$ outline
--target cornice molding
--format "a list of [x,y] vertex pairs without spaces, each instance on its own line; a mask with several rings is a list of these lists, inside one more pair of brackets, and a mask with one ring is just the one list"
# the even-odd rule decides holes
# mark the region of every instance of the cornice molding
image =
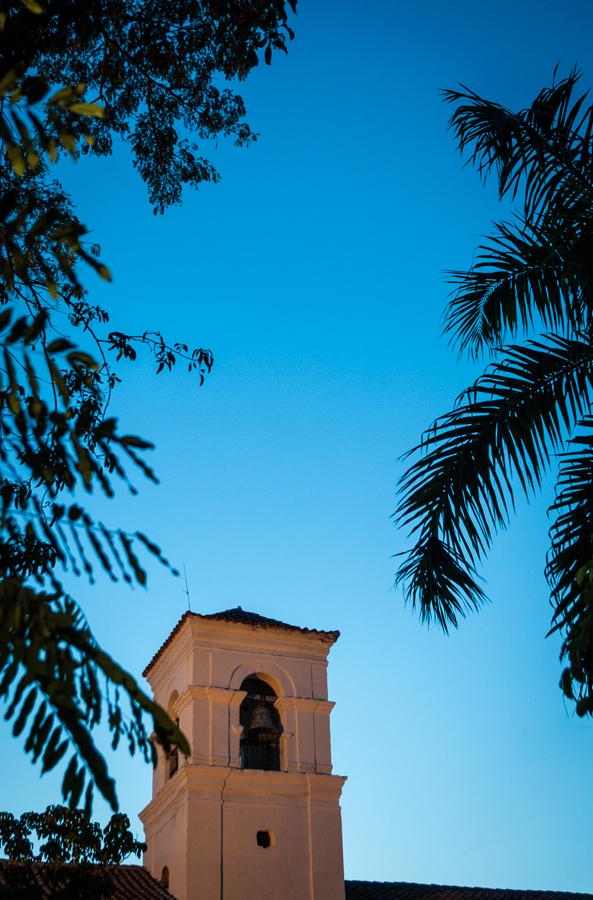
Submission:
[[147,830],[151,830],[162,821],[179,809],[181,803],[202,799],[218,801],[222,799],[255,804],[264,804],[308,798],[333,804],[339,799],[346,780],[345,776],[322,773],[309,773],[289,771],[280,772],[232,768],[227,766],[184,764],[174,777],[163,786],[157,795],[138,815]]
[[226,705],[240,705],[243,700],[247,695],[247,692],[214,686],[202,685],[189,685],[183,692],[178,699],[176,704],[176,708],[179,712],[196,700],[205,700]]
[[296,697],[284,696],[276,699],[274,704],[279,711],[283,711],[289,709],[293,709],[305,711],[330,713],[335,706],[334,702],[329,700],[294,696]]

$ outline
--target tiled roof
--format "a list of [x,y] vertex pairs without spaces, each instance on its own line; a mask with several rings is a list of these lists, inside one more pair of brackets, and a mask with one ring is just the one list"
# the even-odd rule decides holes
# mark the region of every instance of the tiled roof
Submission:
[[431,884],[421,884],[401,882],[387,882],[353,881],[345,881],[345,892],[346,900],[584,900],[593,896],[590,894],[541,890],[495,889],[476,887],[443,886]]
[[[379,882],[346,880],[345,885],[345,900],[592,900],[592,894],[555,891],[508,889],[490,889],[479,887],[465,887],[399,882]],[[107,876],[111,890],[109,894],[110,900],[174,900],[173,896],[140,865],[121,865],[117,866],[97,866],[92,868]],[[43,864],[22,865],[0,860],[0,892],[4,897],[7,888],[12,888],[11,872],[19,871],[31,879],[30,885],[26,884],[23,892],[21,877],[18,883],[21,889],[13,895],[30,900],[48,900],[67,885],[67,878],[56,877],[54,866]],[[63,866],[63,872],[73,873],[78,866]]]
[[[40,863],[28,864],[11,863],[5,860],[0,860],[0,893],[4,896],[12,896],[34,900],[45,900],[54,896],[64,890],[71,877],[76,877],[78,867],[66,865],[57,870],[54,866]],[[111,889],[108,895],[111,900],[166,900],[172,900],[173,896],[140,865],[128,865],[110,866],[92,866],[98,874],[106,876]],[[89,896],[99,896],[94,893],[89,892]]]
[[216,613],[201,615],[201,618],[218,620],[239,623],[266,628],[274,628],[314,635],[333,643],[339,636],[339,631],[326,631],[287,624],[287,623],[252,612],[246,611],[239,606],[234,608]]
[[171,642],[182,626],[184,622],[191,619],[216,620],[247,625],[251,627],[285,630],[314,636],[327,643],[333,644],[338,638],[340,634],[338,630],[326,631],[292,625],[245,610],[244,611],[240,606],[223,611],[209,614],[202,614],[186,611],[175,626],[170,634],[152,658],[142,673],[145,677],[165,649]]

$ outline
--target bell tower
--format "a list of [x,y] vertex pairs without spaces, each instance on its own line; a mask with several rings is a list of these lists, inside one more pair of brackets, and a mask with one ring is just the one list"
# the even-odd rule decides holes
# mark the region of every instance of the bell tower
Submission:
[[191,742],[192,754],[189,758],[161,754],[153,775],[152,800],[140,814],[146,834],[145,867],[180,900],[344,900],[341,818],[339,801],[345,778],[331,774],[330,715],[333,706],[327,693],[327,655],[340,634],[293,626],[237,608],[214,614],[185,613],[145,670],[157,702],[168,710]]

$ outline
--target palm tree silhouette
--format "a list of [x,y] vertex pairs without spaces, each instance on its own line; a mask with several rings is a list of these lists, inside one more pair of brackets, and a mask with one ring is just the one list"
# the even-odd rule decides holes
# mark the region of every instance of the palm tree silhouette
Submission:
[[398,569],[396,579],[403,584],[406,600],[419,608],[421,620],[437,622],[445,631],[486,600],[477,572],[497,530],[507,525],[518,491],[531,497],[554,461],[558,470],[546,571],[553,609],[550,633],[558,630],[563,634],[561,686],[566,696],[575,701],[578,715],[593,714],[593,291],[593,105],[576,90],[580,75],[575,71],[540,92],[529,107],[515,113],[464,88],[445,92],[445,101],[456,105],[450,123],[459,145],[483,178],[496,177],[500,196],[517,202],[513,219],[496,224],[469,270],[449,273],[454,290],[446,311],[445,332],[461,354],[490,359],[483,374],[459,396],[452,410],[437,418],[408,455],[409,465],[399,483],[396,523],[409,530],[415,541]]

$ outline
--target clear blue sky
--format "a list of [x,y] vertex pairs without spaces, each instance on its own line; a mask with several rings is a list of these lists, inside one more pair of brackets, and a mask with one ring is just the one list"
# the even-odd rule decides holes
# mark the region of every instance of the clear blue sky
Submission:
[[[63,174],[115,275],[113,286],[94,285],[92,295],[111,309],[113,327],[131,331],[160,326],[171,338],[211,347],[217,360],[212,377],[203,389],[182,373],[154,378],[149,363],[127,368],[113,407],[130,429],[156,441],[154,460],[162,485],[110,504],[109,521],[146,530],[187,570],[193,608],[206,613],[236,605],[297,624],[342,630],[330,666],[335,771],[349,777],[342,799],[346,874],[355,878],[592,891],[593,724],[575,719],[558,692],[558,641],[544,639],[550,617],[543,571],[546,540],[545,500],[523,505],[511,530],[499,540],[484,573],[492,603],[449,638],[421,626],[393,588],[394,554],[406,546],[390,521],[401,455],[477,371],[458,363],[438,334],[447,290],[442,272],[469,264],[477,241],[500,211],[494,195],[456,155],[438,90],[462,82],[509,105],[526,104],[551,77],[554,65],[583,67],[585,85],[593,85],[591,2],[348,2],[302,2],[289,55],[256,72],[245,85],[250,122],[262,137],[251,149],[214,148],[224,182],[185,196],[183,207],[155,219],[125,148],[109,160],[63,167]],[[111,652],[137,675],[184,610],[183,585],[154,567],[148,591],[76,586],[97,634]],[[20,812],[58,799],[59,777],[38,778],[2,725],[1,807]],[[150,798],[150,771],[121,751],[114,761],[122,807],[132,815]]]

